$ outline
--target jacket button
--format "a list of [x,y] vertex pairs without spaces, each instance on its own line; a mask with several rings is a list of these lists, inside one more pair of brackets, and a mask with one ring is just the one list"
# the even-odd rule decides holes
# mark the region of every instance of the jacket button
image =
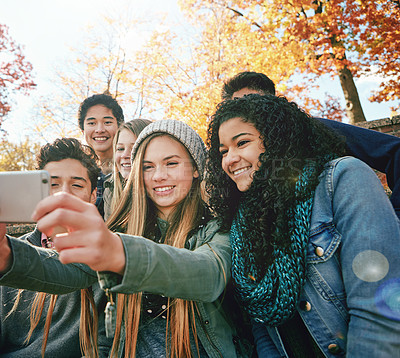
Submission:
[[209,321],[207,320],[204,322],[207,326],[209,323]]
[[301,310],[307,311],[307,312],[311,310],[311,304],[307,301],[300,301],[299,305]]
[[341,349],[340,348],[337,344],[330,344],[328,347],[329,352],[333,354],[337,354],[340,353]]
[[315,249],[315,253],[318,257],[322,257],[324,254],[324,249],[321,247],[316,247]]

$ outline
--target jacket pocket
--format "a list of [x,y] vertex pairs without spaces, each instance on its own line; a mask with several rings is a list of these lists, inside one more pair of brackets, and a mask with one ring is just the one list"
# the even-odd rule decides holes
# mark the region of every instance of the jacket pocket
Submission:
[[348,320],[348,315],[346,301],[346,295],[344,286],[340,261],[341,240],[342,236],[337,231],[332,224],[323,224],[314,229],[309,239],[309,243],[307,249],[307,282],[313,289],[314,294],[318,296],[318,300],[323,300],[327,308],[333,305],[345,320]]
[[322,224],[310,230],[306,258],[307,264],[312,263],[319,263],[324,262],[330,259],[340,247],[342,236],[336,229],[332,223]]

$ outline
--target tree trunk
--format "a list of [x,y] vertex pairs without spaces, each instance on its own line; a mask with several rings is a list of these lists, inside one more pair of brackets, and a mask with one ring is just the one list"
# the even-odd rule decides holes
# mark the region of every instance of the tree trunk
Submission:
[[358,122],[366,121],[361,104],[359,98],[357,89],[354,82],[353,75],[346,65],[343,69],[339,70],[339,78],[346,102],[346,112],[349,119],[349,124],[354,124]]

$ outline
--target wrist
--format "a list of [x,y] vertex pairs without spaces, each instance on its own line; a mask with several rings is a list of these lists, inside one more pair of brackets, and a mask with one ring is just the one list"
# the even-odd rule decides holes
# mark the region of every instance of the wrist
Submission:
[[114,236],[113,241],[115,242],[114,255],[114,261],[113,266],[111,271],[121,275],[121,276],[124,274],[126,262],[126,258],[124,246],[121,237],[117,234],[112,232],[113,238]]

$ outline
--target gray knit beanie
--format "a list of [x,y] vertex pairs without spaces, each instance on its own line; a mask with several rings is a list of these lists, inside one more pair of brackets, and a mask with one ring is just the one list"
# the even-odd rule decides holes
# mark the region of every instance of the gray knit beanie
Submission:
[[139,135],[132,149],[131,156],[132,163],[139,147],[145,138],[154,133],[167,133],[175,138],[185,146],[195,163],[201,179],[203,177],[205,165],[206,148],[203,141],[197,132],[184,122],[176,120],[158,120],[146,126]]

